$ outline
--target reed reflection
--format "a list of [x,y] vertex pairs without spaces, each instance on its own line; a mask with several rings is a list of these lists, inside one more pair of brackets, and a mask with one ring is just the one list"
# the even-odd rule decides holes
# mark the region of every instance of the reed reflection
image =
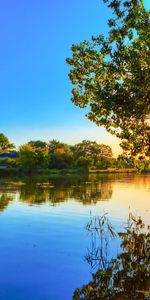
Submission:
[[[87,225],[87,229],[91,236],[91,247],[88,251],[86,258],[91,267],[97,269],[96,273],[93,273],[91,280],[88,284],[76,289],[73,296],[73,300],[134,300],[150,300],[150,226],[146,226],[140,218],[130,213],[126,226],[119,234],[115,234],[114,230],[111,225],[107,216],[97,217],[91,218],[90,222]],[[110,239],[114,239],[118,237],[120,240],[120,253],[113,257],[110,256]]]

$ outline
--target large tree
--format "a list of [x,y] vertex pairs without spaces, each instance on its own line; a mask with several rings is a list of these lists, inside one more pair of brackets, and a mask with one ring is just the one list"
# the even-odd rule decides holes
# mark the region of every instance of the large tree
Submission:
[[108,20],[109,31],[106,37],[102,34],[91,38],[91,41],[85,41],[79,44],[72,45],[72,57],[66,60],[71,67],[69,76],[72,83],[75,87],[72,91],[73,96],[72,99],[73,103],[81,108],[88,108],[87,117],[98,125],[103,125],[110,133],[114,134],[121,139],[121,146],[126,152],[135,155],[140,152],[143,156],[150,154],[150,107],[149,84],[150,80],[149,71],[149,63],[150,53],[149,49],[150,41],[150,27],[149,14],[145,9],[143,0],[103,0],[112,10],[113,18]]
[[88,158],[92,160],[94,165],[96,166],[99,161],[103,158],[104,159],[111,160],[112,158],[112,150],[108,145],[100,144],[94,141],[84,140],[82,142],[75,145],[74,148],[74,154],[75,158],[78,158],[83,157]]
[[49,161],[49,168],[53,168],[60,169],[67,168],[71,166],[73,166],[73,153],[70,146],[64,143],[60,142],[56,140],[52,140],[48,143]]

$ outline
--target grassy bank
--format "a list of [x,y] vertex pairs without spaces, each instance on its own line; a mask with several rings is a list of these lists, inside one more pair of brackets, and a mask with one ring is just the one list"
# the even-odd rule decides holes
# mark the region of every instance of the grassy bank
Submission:
[[31,175],[60,175],[64,173],[67,174],[73,174],[82,172],[86,172],[86,170],[76,169],[61,169],[63,170],[55,169],[42,169],[28,170],[24,170],[17,168],[1,168],[0,171],[0,176],[14,175],[14,176]]
[[[13,176],[32,175],[53,175],[58,176],[62,174],[76,174],[80,173],[99,174],[105,174],[128,173],[136,173],[139,171],[135,168],[115,168],[101,169],[97,169],[89,168],[91,169],[82,168],[70,169],[72,168],[62,169],[42,169],[28,170],[24,170],[17,168],[1,168],[0,171],[0,176],[15,175]],[[146,170],[142,171],[142,173],[150,172],[150,168]]]
[[138,171],[134,168],[110,168],[106,169],[89,169],[89,173],[135,173]]

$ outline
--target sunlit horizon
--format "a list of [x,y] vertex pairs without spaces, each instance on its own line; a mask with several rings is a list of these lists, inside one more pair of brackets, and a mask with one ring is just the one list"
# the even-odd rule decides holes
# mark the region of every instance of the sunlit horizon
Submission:
[[89,127],[75,126],[72,128],[68,128],[64,125],[61,129],[59,128],[51,127],[53,128],[47,128],[37,129],[36,127],[30,129],[28,128],[12,130],[8,132],[4,132],[9,138],[11,142],[15,144],[17,148],[21,145],[27,143],[32,140],[39,140],[47,142],[54,139],[59,141],[70,145],[74,145],[81,142],[81,141],[86,140],[95,141],[100,144],[105,144],[111,147],[113,152],[113,156],[116,157],[123,152],[122,151],[122,150],[120,146],[119,147],[120,140],[107,132],[102,128],[90,123]]

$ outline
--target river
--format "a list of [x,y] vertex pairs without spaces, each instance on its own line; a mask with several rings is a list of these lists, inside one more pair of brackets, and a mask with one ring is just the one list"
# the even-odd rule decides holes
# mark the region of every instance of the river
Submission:
[[91,269],[85,258],[85,256],[90,246],[90,238],[85,227],[91,216],[101,216],[107,212],[110,221],[116,231],[120,230],[127,220],[130,211],[141,217],[146,224],[150,224],[150,174],[142,175],[131,174],[87,175],[65,175],[60,176],[19,178],[0,178],[0,299],[5,300],[71,300],[75,288],[80,287],[91,279]]

